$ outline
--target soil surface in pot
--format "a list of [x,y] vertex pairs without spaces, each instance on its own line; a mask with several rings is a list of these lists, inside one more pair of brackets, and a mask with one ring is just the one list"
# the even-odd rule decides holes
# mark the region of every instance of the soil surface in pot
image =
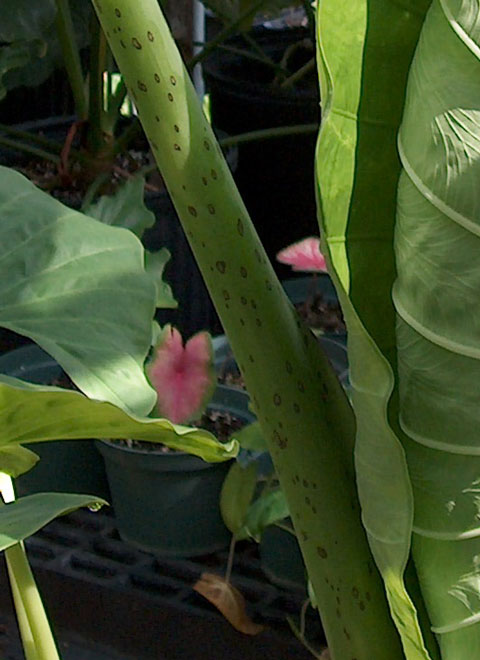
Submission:
[[313,294],[303,303],[296,304],[295,307],[300,316],[311,329],[315,330],[319,330],[323,333],[338,334],[342,334],[346,332],[346,328],[341,308],[338,302],[327,301],[321,292]]
[[[67,172],[62,172],[56,164],[50,161],[32,160],[16,165],[16,169],[23,174],[37,186],[71,208],[80,208],[92,179],[90,175],[87,175],[81,165],[76,161]],[[112,166],[106,160],[104,170],[106,178],[103,184],[99,188],[99,195],[111,195],[121,183],[137,173],[142,167],[149,166],[153,163],[147,143],[139,143],[125,152],[116,156]],[[156,172],[149,177],[145,187],[149,192],[160,192],[166,189],[160,174]],[[97,174],[102,174],[101,168]]]

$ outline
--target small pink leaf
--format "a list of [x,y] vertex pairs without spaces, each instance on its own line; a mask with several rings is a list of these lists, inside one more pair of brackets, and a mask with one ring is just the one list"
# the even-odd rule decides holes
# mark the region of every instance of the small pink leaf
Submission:
[[169,325],[165,326],[155,347],[153,360],[147,368],[149,378],[158,395],[157,408],[159,414],[167,418],[174,423],[184,424],[201,413],[211,397],[215,384],[215,372],[213,366],[213,352],[210,335],[206,332],[201,332],[190,338],[184,347],[182,338],[178,330]]
[[320,239],[317,237],[308,237],[287,247],[279,252],[276,257],[279,262],[292,266],[294,271],[313,272],[327,272],[325,259],[320,250]]

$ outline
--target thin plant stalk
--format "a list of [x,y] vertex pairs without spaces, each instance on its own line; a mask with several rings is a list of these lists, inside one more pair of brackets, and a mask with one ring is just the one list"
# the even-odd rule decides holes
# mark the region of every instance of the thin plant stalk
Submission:
[[[59,660],[58,649],[29,563],[23,543],[18,543],[5,550],[5,558],[21,636],[25,654],[26,660]],[[0,492],[5,503],[13,501],[15,497],[11,478],[4,473],[0,473]]]
[[235,534],[232,534],[231,542],[230,543],[226,569],[225,574],[225,582],[230,583],[233,566],[234,557],[236,544],[237,540]]
[[56,164],[60,164],[60,158],[58,155],[50,153],[40,148],[23,143],[17,141],[0,135],[0,144],[6,147],[21,151],[28,154],[32,155],[43,160],[51,161]]
[[42,601],[26,555],[24,545],[19,543],[6,550],[5,554],[10,582],[16,610],[19,614],[18,618],[20,630],[27,660],[59,660],[59,655]]
[[[219,147],[226,148],[240,144],[249,142],[280,138],[287,136],[307,134],[315,133],[319,127],[319,123],[313,123],[309,124],[303,124],[262,129],[247,132],[224,138],[218,140]],[[145,166],[139,170],[139,174],[146,176],[157,170],[158,166],[155,162],[154,164]]]
[[224,148],[247,142],[286,137],[287,136],[316,133],[319,127],[319,123],[312,123],[308,124],[303,124],[288,126],[277,127],[246,132],[233,136],[229,136],[219,140],[220,146]]
[[188,62],[188,67],[191,72],[196,65],[203,61],[223,42],[238,31],[240,25],[245,21],[253,17],[264,4],[264,0],[259,0],[246,11],[241,14],[237,19],[220,31],[216,37],[206,44],[204,48]]
[[107,54],[107,44],[105,36],[96,16],[92,14],[91,25],[91,34],[92,36],[90,50],[89,85],[88,143],[89,149],[94,155],[100,153],[105,145],[103,126],[104,105],[103,92],[103,86],[104,82],[103,77],[106,66]]
[[298,82],[309,73],[315,70],[316,64],[315,58],[313,56],[309,61],[280,84],[280,87],[284,89],[292,87],[296,83]]
[[[243,48],[239,48],[228,44],[220,44],[217,49],[227,52],[238,55],[253,62],[259,62],[272,68],[276,73],[280,75],[285,73],[284,69],[269,58],[263,53],[253,53]],[[243,35],[245,39],[248,35]]]
[[14,605],[20,636],[26,660],[38,660],[38,654],[36,649],[32,631],[29,624],[28,619],[21,595],[16,582],[14,574],[10,568],[10,563],[6,559],[7,568]]
[[86,120],[88,115],[88,104],[84,84],[84,80],[79,52],[76,43],[75,32],[74,28],[68,0],[56,0],[57,11],[56,20],[57,35],[61,46],[63,59],[68,76],[74,99],[77,116],[79,120]]
[[59,153],[62,147],[59,143],[49,139],[42,135],[22,130],[10,125],[0,124],[0,131],[11,137],[32,142],[53,152]]

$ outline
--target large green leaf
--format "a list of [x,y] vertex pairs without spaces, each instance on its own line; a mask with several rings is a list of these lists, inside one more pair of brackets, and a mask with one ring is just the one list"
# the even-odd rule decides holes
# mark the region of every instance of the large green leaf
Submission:
[[[0,57],[5,49],[22,44],[29,50],[30,56],[23,66],[10,67],[9,71],[5,73],[4,82],[6,89],[12,89],[21,85],[35,86],[45,81],[52,72],[63,65],[63,57],[55,23],[56,13],[56,5],[55,0],[36,0],[32,2],[28,0],[6,0],[1,3],[0,14]],[[70,0],[72,16],[74,24],[76,44],[81,49],[88,45],[90,38],[89,22],[91,17],[91,8],[88,0]]]
[[86,495],[59,493],[38,493],[20,499],[0,507],[0,552],[5,550],[30,536],[57,517],[68,513],[81,507],[91,506],[96,508],[106,502],[93,495]]
[[[119,187],[113,195],[104,195],[97,201],[88,205],[82,209],[84,213],[99,220],[108,225],[126,228],[141,238],[144,232],[155,223],[155,216],[153,212],[147,209],[144,199],[144,193],[145,179],[139,175],[131,178]],[[146,252],[146,270],[150,274],[157,289],[157,296],[156,303],[159,308],[176,308],[178,304],[174,298],[170,286],[163,281],[164,269],[171,255],[167,249],[163,248],[155,252]]]
[[67,208],[37,188],[21,175],[7,168],[0,168],[0,325],[30,337],[54,357],[82,390],[91,397],[109,401],[140,414],[147,414],[155,403],[155,394],[145,378],[143,364],[150,346],[156,291],[144,268],[143,250],[139,240],[126,230],[109,227]]
[[400,372],[401,424],[409,439],[405,444],[415,497],[413,555],[434,632],[439,636],[443,660],[463,660],[480,656],[480,510],[479,489],[480,459],[478,386],[480,374],[480,309],[479,305],[480,193],[480,6],[477,0],[435,0],[427,17],[411,71],[399,146],[404,171],[399,185],[396,242],[398,274],[393,298],[398,314],[398,345]]
[[201,429],[176,425],[165,419],[145,418],[131,415],[110,403],[91,400],[80,393],[59,388],[36,385],[6,376],[0,376],[0,449],[14,445],[51,440],[95,438],[126,439],[130,438],[161,443],[173,449],[189,452],[210,462],[219,462],[235,457],[238,447],[237,442],[221,443],[210,433]]
[[408,71],[429,0],[398,2],[391,0],[321,0],[319,8],[319,57],[323,120],[317,152],[318,193],[323,246],[342,305],[348,328],[350,373],[353,403],[357,419],[356,460],[357,479],[364,522],[375,559],[384,579],[389,602],[408,660],[428,657],[417,620],[416,611],[403,583],[403,575],[409,554],[413,519],[413,500],[405,456],[397,431],[396,419],[394,310],[391,300],[391,289],[395,274],[393,248],[396,190],[400,167],[396,149],[396,135],[400,123]]

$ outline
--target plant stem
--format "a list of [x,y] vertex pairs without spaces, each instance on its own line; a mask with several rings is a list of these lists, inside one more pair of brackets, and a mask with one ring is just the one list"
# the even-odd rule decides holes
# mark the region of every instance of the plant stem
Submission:
[[287,136],[314,133],[318,130],[319,126],[317,122],[310,124],[303,124],[288,126],[277,127],[252,131],[232,136],[219,140],[219,143],[222,148],[228,147],[247,142],[258,140],[281,138]]
[[116,155],[127,149],[132,140],[136,137],[141,134],[141,125],[138,119],[134,119],[120,135],[115,141],[113,152]]
[[101,172],[94,180],[90,185],[87,190],[86,194],[84,195],[81,207],[81,211],[88,214],[87,210],[90,205],[94,200],[99,190],[106,181],[110,180],[111,172]]
[[111,75],[110,73],[108,77],[107,98],[107,109],[104,115],[104,130],[112,134],[113,135],[117,122],[120,116],[120,110],[127,96],[127,89],[123,79],[121,79],[115,91],[112,94]]
[[0,144],[1,144],[7,147],[33,155],[41,159],[53,162],[59,165],[60,161],[60,157],[54,154],[52,154],[44,150],[30,145],[24,144],[8,138],[0,136]]
[[[396,660],[404,657],[386,602],[383,586],[373,564],[361,518],[354,478],[353,453],[355,422],[348,399],[319,345],[298,317],[279,283],[257,235],[212,132],[156,0],[95,0],[95,5],[126,83],[137,95],[136,105],[143,125],[206,284],[212,295],[248,388],[295,524],[307,568],[317,597],[326,636],[337,660]],[[121,41],[126,37],[141,37],[141,48],[123,48]],[[351,589],[369,594],[368,605],[360,609]],[[333,588],[325,589],[326,579]],[[161,112],[162,122],[155,120]]]
[[229,551],[226,570],[225,573],[225,582],[230,583],[234,557],[235,548],[237,540],[235,534],[232,534],[231,543],[230,541]]
[[[23,543],[18,543],[5,550],[5,558],[21,636],[25,654],[26,660],[60,660],[57,648],[39,592],[28,561]],[[15,497],[12,480],[7,474],[0,472],[0,507],[4,503],[14,501]]]
[[19,624],[27,660],[59,660],[58,652],[43,605],[42,601],[27,558],[23,544],[19,543],[6,550],[5,554],[9,577],[12,587],[12,592],[19,620]]
[[285,89],[291,87],[300,80],[307,74],[311,71],[315,71],[316,63],[315,57],[312,57],[309,61],[280,84],[280,88]]
[[[290,135],[301,135],[311,133],[316,133],[318,130],[318,124],[297,124],[293,126],[279,126],[275,128],[263,128],[257,131],[250,131],[247,133],[241,133],[218,140],[218,143],[223,149],[247,142],[253,142],[256,140],[267,140],[284,137]],[[138,172],[141,176],[147,176],[158,170],[157,163],[151,165],[147,165],[139,169]]]
[[241,24],[246,20],[254,16],[263,5],[265,0],[258,0],[250,8],[229,25],[222,29],[215,38],[208,42],[204,48],[188,62],[187,66],[190,71],[198,64],[208,57],[218,46],[235,33],[237,32]]
[[[319,126],[316,122],[311,124],[303,124],[256,130],[232,136],[218,140],[219,145],[223,148],[227,148],[239,144],[259,140],[280,138],[285,136],[317,133]],[[138,173],[143,176],[147,176],[158,169],[156,163],[141,168]]]
[[266,65],[271,67],[275,70],[277,74],[284,74],[285,72],[283,68],[282,68],[272,60],[266,56],[263,52],[256,54],[242,48],[238,48],[234,46],[224,44],[220,44],[218,48],[227,52],[233,53],[245,58],[256,62],[260,62]]
[[285,617],[292,631],[297,638],[303,645],[312,655],[315,658],[319,660],[323,660],[324,656],[323,653],[318,652],[304,636],[301,630],[299,630],[293,621],[291,617]]
[[85,120],[88,115],[87,100],[85,92],[83,75],[79,52],[76,43],[75,32],[74,28],[68,0],[56,0],[57,11],[56,22],[57,34],[61,47],[63,59],[73,94],[77,117],[81,120]]
[[38,655],[36,649],[32,633],[20,593],[13,575],[10,572],[7,561],[7,569],[9,572],[9,578],[19,631],[26,660],[38,660]]
[[273,59],[269,57],[255,40],[251,34],[247,33],[242,33],[242,36],[246,43],[250,45],[254,51],[258,54],[258,56],[262,58],[264,62],[276,70],[280,67]]
[[0,132],[6,133],[6,134],[18,139],[30,141],[56,152],[60,152],[62,147],[59,143],[37,134],[26,131],[4,124],[0,124]]
[[91,37],[90,54],[89,77],[89,105],[88,128],[88,137],[87,141],[89,149],[93,154],[98,154],[103,148],[105,144],[103,129],[103,76],[106,65],[107,45],[104,33],[95,14],[93,14],[91,21]]

